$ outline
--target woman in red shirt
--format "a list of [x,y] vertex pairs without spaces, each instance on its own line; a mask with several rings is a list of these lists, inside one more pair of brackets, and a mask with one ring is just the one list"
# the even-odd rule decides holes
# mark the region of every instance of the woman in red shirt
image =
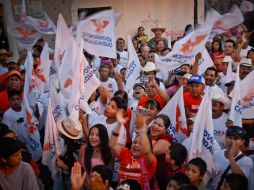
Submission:
[[118,158],[120,163],[119,176],[119,182],[125,179],[132,179],[137,181],[142,185],[142,189],[146,189],[147,186],[149,186],[150,181],[154,175],[156,168],[157,160],[151,149],[151,144],[146,133],[147,132],[140,132],[134,140],[130,150],[121,145],[117,144],[121,123],[124,123],[123,114],[120,110],[117,115],[118,119],[118,122],[122,122],[113,130],[109,145],[111,149],[114,156]]

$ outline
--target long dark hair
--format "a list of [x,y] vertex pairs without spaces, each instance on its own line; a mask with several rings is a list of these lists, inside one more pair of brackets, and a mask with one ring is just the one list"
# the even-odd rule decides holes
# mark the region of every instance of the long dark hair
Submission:
[[219,45],[219,49],[218,52],[223,52],[222,44],[220,40],[216,39],[214,39],[211,46],[211,52],[214,52],[213,45],[216,41]]
[[[90,128],[88,138],[89,139],[90,134],[92,129],[95,128],[97,128],[99,132],[99,138],[101,142],[100,145],[100,149],[103,161],[105,165],[107,165],[111,162],[112,158],[111,152],[109,146],[108,147],[109,139],[106,127],[104,125],[100,124],[96,124]],[[87,146],[85,152],[84,158],[85,168],[88,173],[89,174],[90,174],[92,169],[92,165],[91,161],[94,150],[91,144],[88,140]]]

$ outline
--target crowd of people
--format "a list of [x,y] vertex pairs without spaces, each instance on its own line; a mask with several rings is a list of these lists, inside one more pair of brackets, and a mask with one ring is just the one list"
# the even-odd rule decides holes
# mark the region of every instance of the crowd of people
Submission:
[[[63,152],[52,159],[56,173],[50,173],[49,168],[42,164],[40,159],[36,161],[32,156],[28,146],[30,140],[28,132],[26,111],[22,102],[26,69],[24,65],[26,54],[21,54],[19,59],[15,60],[6,49],[0,49],[0,114],[1,118],[0,135],[0,189],[6,190],[17,189],[27,190],[46,189],[62,190],[67,189],[79,190],[84,189],[100,190],[113,189],[135,190],[139,189],[176,190],[198,189],[245,190],[254,188],[252,184],[254,175],[253,163],[254,159],[254,118],[242,118],[243,126],[235,126],[229,118],[229,111],[232,97],[230,95],[235,83],[235,79],[226,83],[226,79],[228,67],[232,67],[234,78],[237,65],[240,65],[239,76],[241,81],[254,69],[254,49],[248,44],[251,32],[241,23],[226,33],[215,36],[212,41],[207,43],[206,47],[214,64],[212,67],[208,67],[202,75],[198,75],[199,61],[202,57],[201,53],[196,54],[195,61],[182,64],[178,69],[168,72],[161,70],[156,64],[154,55],[165,56],[170,52],[169,43],[174,47],[174,42],[169,42],[163,35],[165,28],[152,28],[153,37],[146,35],[144,27],[140,26],[136,34],[133,38],[133,45],[138,56],[142,70],[131,92],[125,92],[125,75],[128,64],[128,53],[124,38],[116,39],[117,59],[95,56],[84,51],[85,57],[99,80],[101,84],[88,101],[92,113],[88,114],[80,110],[80,121],[83,131],[74,138],[64,130],[58,131],[58,136]],[[184,92],[183,97],[189,136],[192,133],[196,115],[199,109],[206,88],[210,88],[212,100],[212,115],[214,131],[213,170],[210,179],[206,179],[207,167],[208,163],[199,156],[188,161],[189,148],[187,141],[175,142],[169,131],[171,123],[168,115],[159,113],[182,86]],[[46,114],[40,114],[39,107],[36,103],[32,108],[38,122],[37,127],[40,134],[40,142],[44,149],[44,137],[46,125]],[[40,56],[46,41],[41,39],[33,46],[34,72],[40,63]],[[48,111],[47,99],[41,103]],[[49,87],[43,92],[48,95]],[[188,35],[189,30],[183,35]]]

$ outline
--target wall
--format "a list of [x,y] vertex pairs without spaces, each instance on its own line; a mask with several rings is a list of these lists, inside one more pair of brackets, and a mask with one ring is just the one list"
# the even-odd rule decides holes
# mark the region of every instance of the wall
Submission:
[[[136,33],[138,26],[144,26],[146,34],[153,36],[153,35],[150,29],[157,26],[161,26],[166,28],[166,32],[163,34],[166,36],[176,37],[176,35],[182,35],[184,29],[187,24],[193,24],[194,8],[194,0],[129,0],[74,0],[72,7],[72,15],[73,23],[77,22],[77,9],[82,8],[102,7],[111,6],[113,9],[122,13],[122,16],[117,26],[116,31],[117,37],[124,37],[126,40],[129,33],[132,37]],[[202,23],[204,18],[204,0],[198,0],[199,23]]]

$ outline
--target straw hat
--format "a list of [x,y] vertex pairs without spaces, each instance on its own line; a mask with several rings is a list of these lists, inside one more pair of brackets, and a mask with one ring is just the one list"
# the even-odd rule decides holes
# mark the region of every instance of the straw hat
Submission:
[[166,30],[166,29],[162,27],[157,27],[155,28],[151,28],[151,30],[154,34],[156,31],[157,30],[161,30],[163,34]]
[[143,66],[143,71],[146,72],[156,71],[156,72],[160,70],[156,68],[155,63],[151,62],[147,62],[145,66],[144,68]]
[[83,134],[82,126],[80,122],[78,121],[76,121],[70,117],[67,118],[63,120],[57,121],[57,127],[61,133],[71,139],[78,139],[82,138]]
[[253,66],[252,63],[251,59],[250,59],[243,57],[242,59],[241,57],[240,66],[244,66],[251,67]]
[[224,96],[221,94],[217,92],[218,93],[215,92],[212,97],[212,100],[218,102],[222,103],[224,105],[224,109],[229,109],[231,104],[231,103],[230,99],[225,96]]

